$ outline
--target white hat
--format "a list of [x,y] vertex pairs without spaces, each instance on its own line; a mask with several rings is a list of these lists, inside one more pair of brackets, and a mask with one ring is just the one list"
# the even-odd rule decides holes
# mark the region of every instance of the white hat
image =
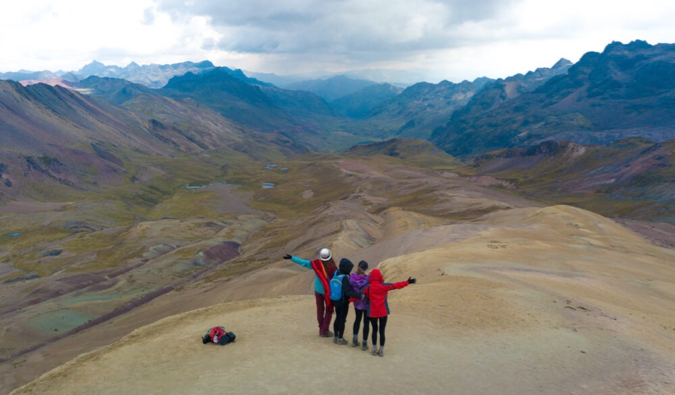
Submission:
[[332,252],[327,248],[322,248],[320,251],[320,259],[323,261],[327,261],[331,259],[332,257]]

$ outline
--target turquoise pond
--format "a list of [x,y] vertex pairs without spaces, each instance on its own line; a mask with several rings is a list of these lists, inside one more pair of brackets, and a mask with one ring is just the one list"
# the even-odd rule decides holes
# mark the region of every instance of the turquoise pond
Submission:
[[97,317],[92,316],[76,311],[68,309],[63,309],[45,313],[33,318],[30,322],[30,326],[38,330],[45,332],[66,332],[88,322],[89,321]]

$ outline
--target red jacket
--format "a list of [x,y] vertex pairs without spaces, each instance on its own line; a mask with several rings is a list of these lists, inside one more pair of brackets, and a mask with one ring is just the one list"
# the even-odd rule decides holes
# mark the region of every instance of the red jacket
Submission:
[[403,288],[409,285],[408,281],[399,282],[391,284],[387,284],[383,283],[383,277],[378,268],[371,270],[369,281],[370,285],[365,288],[364,293],[370,302],[368,313],[368,317],[373,318],[378,318],[387,316],[390,312],[388,306],[387,299],[387,295],[389,291]]

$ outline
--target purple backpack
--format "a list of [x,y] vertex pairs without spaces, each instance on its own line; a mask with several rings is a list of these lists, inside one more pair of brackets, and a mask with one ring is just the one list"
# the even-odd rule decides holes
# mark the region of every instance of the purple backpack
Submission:
[[[356,292],[362,292],[368,284],[369,276],[364,274],[365,275],[355,274],[350,274],[349,280],[353,290]],[[369,305],[369,301],[367,298],[354,302],[355,308],[361,310],[367,310]]]

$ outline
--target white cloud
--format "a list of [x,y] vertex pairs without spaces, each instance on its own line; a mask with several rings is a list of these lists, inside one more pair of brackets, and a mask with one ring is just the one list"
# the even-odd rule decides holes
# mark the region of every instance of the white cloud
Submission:
[[4,49],[0,71],[56,69],[75,70],[95,59],[107,64],[125,65],[132,61],[142,64],[210,60],[219,65],[263,72],[294,73],[321,70],[340,72],[363,69],[428,70],[426,79],[433,82],[443,79],[457,81],[484,76],[497,78],[549,66],[562,57],[575,61],[586,51],[600,51],[612,41],[646,40],[650,43],[675,42],[675,2],[663,0],[624,1],[594,0],[543,1],[539,0],[369,0],[288,0],[271,2],[267,0],[120,0],[102,8],[100,3],[81,0],[32,0],[28,2],[6,2],[0,15],[0,48]]
[[167,14],[155,12],[155,4],[150,0],[119,0],[109,7],[103,7],[97,2],[77,0],[67,0],[57,1],[38,0],[29,2],[9,2],[0,15],[0,46],[5,54],[0,70],[7,71],[22,69],[75,70],[95,59],[110,64],[125,65],[132,61],[140,63],[158,63],[180,61],[204,52],[201,48],[206,40],[218,39],[220,35],[211,28],[207,17],[194,17],[175,25]]

